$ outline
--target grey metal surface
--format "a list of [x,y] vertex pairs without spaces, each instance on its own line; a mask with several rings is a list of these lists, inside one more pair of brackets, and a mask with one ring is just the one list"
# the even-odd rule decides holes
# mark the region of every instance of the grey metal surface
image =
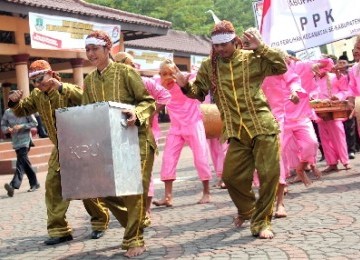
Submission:
[[55,110],[59,151],[59,156],[61,171],[62,194],[64,199],[78,199],[137,194],[142,194],[141,166],[140,161],[140,152],[137,127],[135,126],[129,127],[124,125],[125,115],[121,112],[125,108],[130,108],[129,105],[111,102],[103,102],[88,105]]

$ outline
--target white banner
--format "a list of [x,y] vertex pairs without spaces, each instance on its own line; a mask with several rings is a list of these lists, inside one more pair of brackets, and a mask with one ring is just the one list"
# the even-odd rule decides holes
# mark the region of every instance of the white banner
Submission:
[[37,49],[85,49],[85,38],[91,31],[98,30],[106,31],[112,39],[114,46],[115,47],[119,45],[120,35],[120,25],[101,24],[68,17],[48,15],[29,12],[29,21],[31,40],[31,47]]
[[134,61],[138,69],[143,70],[159,70],[161,62],[167,59],[173,60],[173,53],[144,50],[128,48],[124,50],[129,53],[134,57]]
[[356,0],[279,0],[264,0],[263,5],[263,14],[261,31],[264,41],[272,47],[280,48],[284,50],[290,50],[297,51],[321,45],[360,34],[360,2]]
[[313,47],[315,48],[310,48],[306,50],[301,51],[296,53],[296,57],[301,60],[317,60],[322,58],[322,55],[320,47]]

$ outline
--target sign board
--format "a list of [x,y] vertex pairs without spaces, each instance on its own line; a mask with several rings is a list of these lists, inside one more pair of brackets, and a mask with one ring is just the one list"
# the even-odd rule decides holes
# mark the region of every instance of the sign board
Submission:
[[111,38],[113,43],[113,49],[120,45],[120,25],[101,24],[69,17],[50,15],[29,12],[29,20],[31,43],[31,47],[35,49],[55,49],[59,50],[64,49],[85,49],[85,39],[88,34],[95,30],[101,30],[107,32]]
[[164,52],[145,50],[129,48],[126,48],[125,51],[129,53],[134,57],[134,61],[138,69],[143,70],[157,70],[158,72],[161,62],[162,62],[166,59],[174,60],[173,59],[173,53],[168,52]]
[[279,48],[285,50],[299,51],[354,36],[360,33],[359,1],[350,0],[272,0],[264,0],[261,24],[261,32],[263,39],[269,46]]

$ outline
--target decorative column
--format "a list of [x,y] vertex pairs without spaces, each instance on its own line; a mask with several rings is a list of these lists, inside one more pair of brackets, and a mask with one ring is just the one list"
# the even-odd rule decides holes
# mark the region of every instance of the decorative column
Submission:
[[1,84],[2,93],[3,99],[4,109],[5,111],[8,107],[8,100],[10,89],[11,91],[11,86],[12,84],[8,82],[5,82]]
[[16,75],[17,85],[17,89],[23,91],[23,97],[25,97],[29,96],[30,92],[29,85],[28,71],[28,67],[29,55],[27,54],[21,54],[17,55],[13,55],[12,57],[14,64],[15,62]]
[[82,88],[83,86],[83,70],[84,60],[81,58],[74,58],[70,60],[71,65],[73,69],[73,74],[74,84],[75,84]]

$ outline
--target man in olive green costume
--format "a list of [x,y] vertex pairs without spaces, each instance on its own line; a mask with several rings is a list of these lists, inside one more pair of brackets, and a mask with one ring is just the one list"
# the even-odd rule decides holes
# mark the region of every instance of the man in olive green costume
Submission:
[[[52,245],[72,240],[72,231],[66,219],[66,212],[69,206],[69,201],[64,201],[62,198],[59,157],[57,145],[57,139],[55,123],[55,109],[74,106],[81,104],[82,94],[83,91],[78,87],[74,85],[66,83],[62,83],[60,78],[51,68],[50,64],[44,60],[37,60],[30,65],[29,72],[29,77],[35,87],[29,97],[22,99],[23,92],[19,90],[13,92],[9,97],[9,107],[12,108],[16,116],[27,116],[38,112],[48,131],[49,138],[55,146],[52,151],[48,164],[48,172],[45,185],[46,190],[45,197],[45,201],[47,209],[47,228],[50,238],[44,244]],[[101,202],[97,199],[87,199],[82,201],[91,218],[91,222],[93,231],[91,237],[94,239],[101,237],[109,222],[107,209],[102,207]]]
[[[251,219],[250,229],[253,235],[261,238],[270,239],[274,237],[271,227],[273,208],[280,173],[279,158],[279,142],[278,138],[279,128],[272,114],[260,87],[263,80],[266,76],[281,74],[287,71],[285,62],[279,52],[266,46],[255,31],[246,31],[242,39],[236,36],[234,26],[229,21],[221,21],[216,23],[211,34],[212,42],[212,52],[210,58],[202,62],[195,81],[191,83],[178,71],[176,79],[186,95],[203,101],[210,90],[224,123],[222,138],[230,143],[224,163],[223,180],[228,188],[229,195],[237,208],[238,214],[234,220],[235,226],[240,227],[246,220]],[[252,186],[253,175],[256,168],[260,179],[259,198],[256,199]]]
[[106,101],[112,101],[134,105],[134,110],[129,109],[122,111],[127,115],[127,125],[136,125],[138,128],[143,186],[143,194],[117,197],[109,197],[101,198],[120,223],[125,229],[122,245],[122,249],[128,250],[124,256],[133,257],[140,255],[146,250],[143,236],[147,197],[156,146],[149,122],[150,117],[155,110],[155,101],[146,90],[140,75],[131,67],[124,64],[113,62],[110,56],[110,51],[112,44],[110,37],[104,31],[95,31],[88,35],[85,41],[86,49],[86,54],[89,60],[97,69],[88,74],[84,81],[84,91],[82,103],[87,104]]

